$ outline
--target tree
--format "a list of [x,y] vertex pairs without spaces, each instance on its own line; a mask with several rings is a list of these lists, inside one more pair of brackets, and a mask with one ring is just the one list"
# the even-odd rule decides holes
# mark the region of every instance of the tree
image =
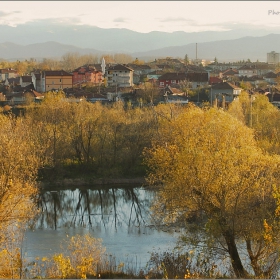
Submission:
[[139,60],[137,57],[136,59],[132,61],[132,64],[141,65],[145,64],[144,63],[144,61],[143,60]]
[[[280,160],[278,156],[270,156],[263,153],[257,146],[254,136],[253,131],[225,112],[214,109],[206,110],[195,108],[190,108],[175,118],[162,118],[157,137],[153,139],[153,147],[144,151],[145,161],[149,169],[148,183],[158,186],[158,197],[154,206],[154,216],[163,222],[184,222],[187,227],[186,235],[182,240],[189,242],[198,249],[196,245],[201,244],[212,250],[216,248],[215,253],[220,255],[223,251],[229,257],[232,268],[237,278],[248,278],[251,272],[258,277],[266,277],[272,274],[275,268],[278,256],[276,247],[271,247],[264,237],[265,228],[263,222],[273,223],[276,204],[273,198],[273,186],[279,179],[279,168]],[[240,255],[240,249],[246,249],[251,271],[248,270]],[[266,264],[262,263],[262,258],[266,258]]]
[[184,58],[184,61],[187,66],[189,63],[189,58],[187,54],[186,54]]
[[279,109],[271,104],[267,96],[260,94],[256,94],[249,96],[248,92],[242,91],[241,95],[235,100],[231,103],[228,112],[237,118],[241,121],[248,126],[252,127],[255,131],[256,138],[259,146],[268,152],[272,154],[280,154],[280,141],[279,143],[280,135],[280,113]]
[[37,171],[41,164],[39,159],[41,151],[41,147],[36,145],[32,134],[28,128],[28,122],[22,118],[17,119],[10,116],[0,115],[0,209],[0,278],[19,278],[18,274],[21,268],[20,255],[18,245],[19,241],[28,221],[34,217],[37,213],[35,199],[37,192],[37,186],[36,181],[37,175]]
[[116,53],[118,54],[114,54],[114,61],[117,63],[125,64],[130,63],[134,60],[133,59],[131,55],[120,53]]

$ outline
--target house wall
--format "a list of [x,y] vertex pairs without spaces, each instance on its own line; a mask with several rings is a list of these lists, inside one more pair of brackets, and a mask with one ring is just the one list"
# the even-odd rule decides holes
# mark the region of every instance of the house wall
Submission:
[[[222,96],[225,95],[225,101],[228,102],[232,102],[234,99],[234,93],[238,94],[238,92],[234,92],[234,90],[232,89],[211,89],[210,94],[210,99],[211,99],[213,103],[216,98],[220,101],[222,101]],[[241,93],[241,90],[240,91]]]
[[36,91],[41,92],[43,92],[42,87],[42,81],[40,77],[40,79],[36,79],[36,77],[34,73],[31,73],[32,78],[32,82]]
[[[179,83],[185,81],[183,80],[159,80],[159,87],[162,88],[168,86],[172,84],[181,84]],[[188,85],[190,89],[195,89],[199,87],[205,86],[209,83],[207,82],[203,82],[191,81],[193,82],[188,82]]]
[[31,78],[31,81],[25,82],[24,83],[22,77],[20,77],[20,85],[21,87],[25,87],[31,84],[32,80]]
[[178,84],[182,81],[180,80],[159,80],[159,87],[162,88],[163,88],[172,84]]
[[7,79],[14,78],[18,77],[18,74],[15,72],[3,72],[5,73],[0,73],[0,81],[3,81]]
[[44,86],[45,84],[43,91],[44,91],[53,90],[51,89],[59,90],[65,88],[71,88],[73,87],[72,76],[46,76],[44,79]]
[[75,84],[85,82],[90,82],[96,84],[98,84],[102,82],[102,73],[98,71],[94,72],[87,72],[83,73],[73,72],[73,84]]
[[133,71],[125,70],[127,71],[121,70],[109,70],[107,73],[107,79],[108,86],[115,86],[117,83],[117,86],[122,87],[128,87],[133,86]]

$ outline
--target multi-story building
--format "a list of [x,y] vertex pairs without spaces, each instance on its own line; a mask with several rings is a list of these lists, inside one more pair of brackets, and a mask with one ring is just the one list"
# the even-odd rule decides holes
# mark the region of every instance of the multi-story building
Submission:
[[224,98],[225,102],[231,102],[237,97],[241,94],[242,89],[230,83],[226,82],[221,82],[223,83],[214,84],[216,85],[211,86],[210,95],[210,100],[212,105],[213,103],[213,102],[216,98],[220,103]]
[[273,52],[267,53],[267,63],[270,64],[278,64],[279,62],[279,53],[276,53],[275,51],[271,51]]
[[41,72],[32,72],[31,75],[32,79],[32,83],[33,83],[35,89],[39,92],[43,92],[42,87]]
[[91,65],[85,65],[76,69],[72,72],[73,76],[73,85],[89,82],[95,84],[101,84],[103,80],[103,76],[101,71],[96,69],[97,68]]
[[73,88],[73,75],[63,70],[57,70],[55,71],[42,71],[41,76],[41,86],[42,92],[45,92],[51,90],[61,90],[67,88]]
[[107,85],[110,86],[126,87],[130,87],[134,85],[133,82],[133,69],[123,64],[116,64],[118,65],[110,66],[106,71]]

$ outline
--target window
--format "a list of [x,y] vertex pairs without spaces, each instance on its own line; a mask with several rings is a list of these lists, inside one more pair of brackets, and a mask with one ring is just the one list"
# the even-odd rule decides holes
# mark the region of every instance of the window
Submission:
[[60,83],[62,80],[63,79],[60,79]]
[[160,82],[160,86],[164,86],[164,82]]

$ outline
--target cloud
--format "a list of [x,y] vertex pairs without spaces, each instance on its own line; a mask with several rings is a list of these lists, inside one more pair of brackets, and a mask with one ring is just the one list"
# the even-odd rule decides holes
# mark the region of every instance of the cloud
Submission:
[[20,11],[16,11],[10,12],[7,13],[7,12],[0,11],[0,17],[5,17],[16,14],[21,13]]
[[191,24],[195,23],[195,21],[190,19],[188,19],[181,17],[167,17],[169,18],[159,19],[160,22],[182,22],[193,23]]
[[260,30],[273,29],[273,27],[280,29],[279,28],[280,24],[273,26],[272,26],[269,24],[264,24],[262,23],[258,20],[252,20],[249,22],[231,22],[215,23],[210,24],[219,26],[218,25],[224,29],[231,30],[245,29],[254,30]]
[[123,23],[128,21],[127,20],[127,19],[122,17],[118,17],[120,18],[116,18],[112,21],[115,22]]
[[41,25],[50,25],[54,24],[65,25],[77,25],[81,24],[81,22],[80,18],[76,17],[63,17],[59,18],[53,18],[39,19],[35,19],[31,21],[27,22],[30,24],[34,23],[34,22]]

